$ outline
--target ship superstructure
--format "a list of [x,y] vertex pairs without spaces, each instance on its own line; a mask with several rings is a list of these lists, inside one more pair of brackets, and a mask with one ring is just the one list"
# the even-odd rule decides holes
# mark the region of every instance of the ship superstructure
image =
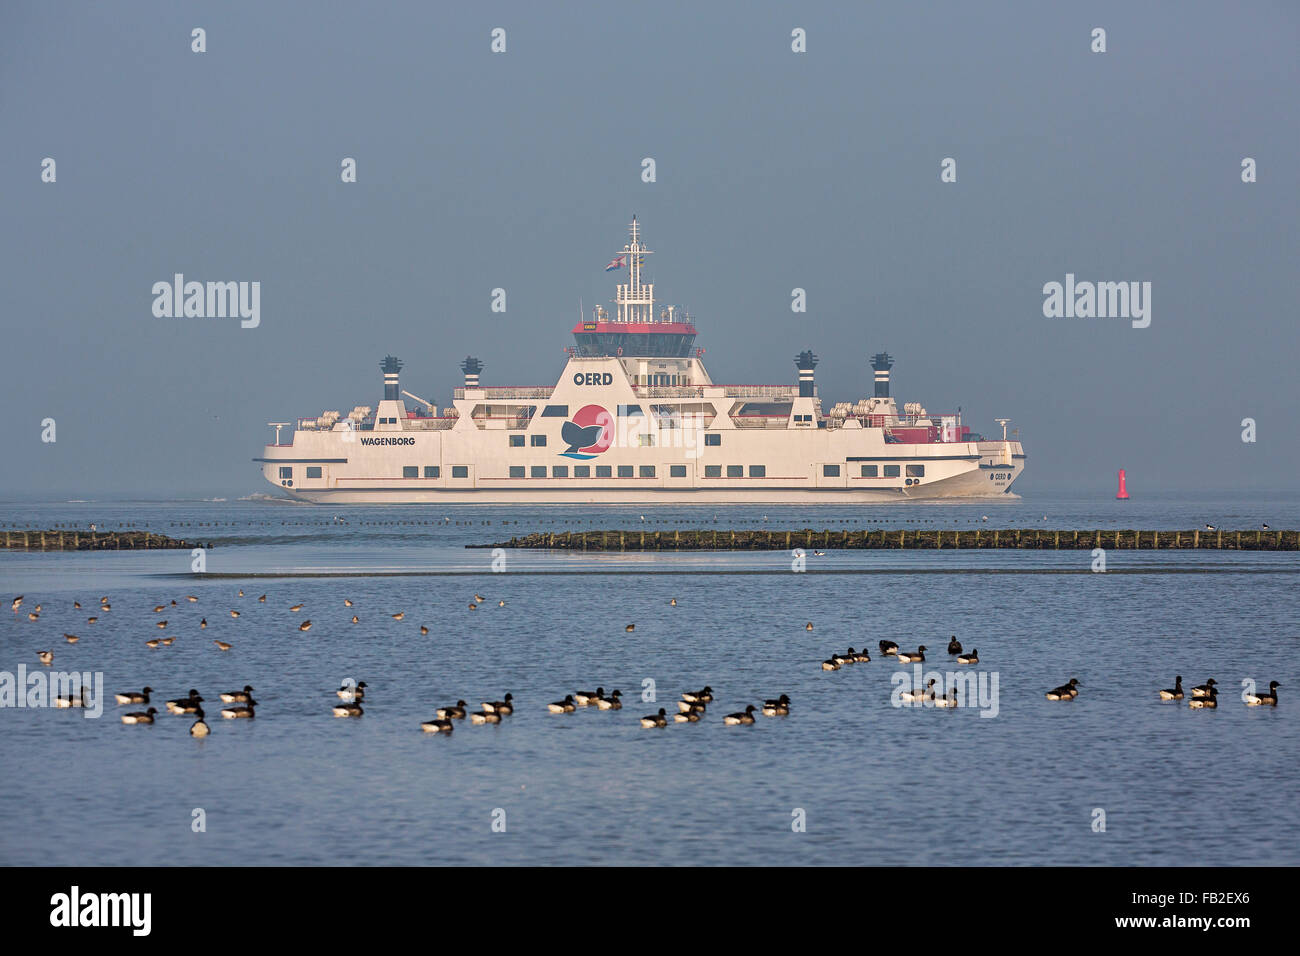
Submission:
[[643,281],[648,250],[634,218],[628,241],[606,269],[627,274],[616,286],[613,316],[601,306],[580,317],[563,371],[554,386],[498,386],[481,384],[484,363],[471,355],[460,364],[465,383],[454,391],[451,406],[439,407],[400,388],[401,361],[389,355],[382,362],[384,398],[377,404],[298,420],[286,442],[281,430],[293,423],[275,423],[276,439],[258,459],[266,479],[300,500],[347,503],[762,503],[863,502],[1003,495],[1024,469],[1025,456],[1020,441],[1007,437],[1004,418],[1001,437],[987,441],[962,424],[960,414],[934,415],[915,402],[899,408],[890,394],[891,356],[879,352],[871,360],[875,388],[871,397],[823,410],[815,382],[816,355],[809,349],[795,357],[795,385],[715,385],[704,367],[694,320],[686,310],[656,302],[653,282]]

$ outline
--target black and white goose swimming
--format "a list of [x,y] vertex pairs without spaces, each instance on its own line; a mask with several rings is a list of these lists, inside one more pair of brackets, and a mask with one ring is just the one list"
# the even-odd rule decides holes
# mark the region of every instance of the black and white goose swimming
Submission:
[[644,728],[666,727],[667,722],[665,708],[660,708],[656,714],[645,716],[640,719],[640,725]]
[[367,684],[363,681],[353,684],[345,683],[336,691],[336,695],[341,699],[346,700],[363,700],[365,696]]
[[933,706],[941,708],[956,708],[958,704],[956,686],[951,686],[947,695],[941,697],[937,697],[932,700]]
[[185,714],[194,713],[199,707],[200,702],[204,700],[195,689],[190,689],[188,697],[169,700],[165,702],[166,709],[172,714]]
[[456,705],[441,707],[436,710],[436,714],[438,718],[458,719],[464,719],[467,713],[466,706],[466,701],[462,699],[457,701]]
[[789,714],[789,706],[790,702],[787,694],[782,694],[776,699],[771,699],[765,700],[762,709],[762,713],[766,716],[785,716]]
[[673,718],[675,722],[699,722],[706,712],[706,705],[702,703],[695,703],[685,704],[685,702],[679,702],[679,708],[682,708],[682,712],[675,714]]
[[205,737],[210,733],[210,729],[205,720],[205,714],[201,707],[195,711],[196,720],[189,729],[189,735],[196,737]]
[[499,724],[502,719],[502,715],[494,711],[484,711],[469,714],[471,723],[476,725],[491,724]]
[[511,693],[506,693],[503,700],[495,701],[486,701],[482,703],[483,710],[487,712],[499,714],[503,716],[513,714],[513,697]]
[[1212,687],[1207,695],[1202,697],[1195,697],[1189,700],[1189,707],[1193,709],[1211,708],[1209,709],[1217,708],[1217,689]]
[[898,646],[896,642],[885,640],[881,640],[879,643],[879,647],[882,655],[896,655],[898,651]]
[[332,707],[332,712],[335,717],[339,717],[350,718],[363,716],[364,711],[360,703],[353,701],[341,703]]
[[253,719],[255,716],[255,707],[258,706],[256,701],[250,698],[246,703],[222,709],[220,713],[223,719]]
[[864,649],[855,653],[853,657],[853,663],[863,663],[872,661],[869,655],[869,653]]
[[577,706],[575,702],[572,694],[568,694],[563,700],[554,702],[548,704],[548,710],[552,713],[571,713],[575,711]]
[[692,692],[683,692],[681,696],[683,701],[694,703],[710,703],[713,699],[713,692],[711,686],[705,685],[701,690]]
[[1268,693],[1257,693],[1244,695],[1243,699],[1247,706],[1258,706],[1262,705],[1271,706],[1277,706],[1277,689],[1280,685],[1278,681],[1271,681]]
[[87,688],[83,686],[80,691],[79,695],[75,695],[69,694],[56,697],[55,702],[55,708],[85,708],[89,706],[87,702]]
[[743,712],[739,712],[726,715],[723,719],[724,724],[729,725],[750,725],[756,723],[753,714],[756,708],[750,703]]
[[615,689],[609,697],[600,697],[595,700],[595,705],[601,710],[616,710],[622,708],[621,695],[621,690]]
[[831,671],[841,669],[842,664],[833,657],[821,662],[821,669],[824,671]]
[[961,643],[956,638],[954,634],[950,640],[947,650],[948,654],[953,655],[960,655],[963,650]]
[[848,664],[853,663],[856,653],[851,646],[845,654],[832,654],[830,659],[841,666]]
[[924,688],[911,690],[903,692],[900,696],[901,700],[907,702],[921,702],[933,699],[936,695],[934,688],[937,679],[931,678]]
[[120,705],[131,704],[149,704],[152,691],[151,687],[146,686],[139,692],[128,692],[118,693],[114,694],[116,702]]
[[912,652],[897,652],[896,655],[900,662],[908,663],[925,662],[925,657],[924,653],[927,648],[925,645],[920,645],[916,651]]
[[154,716],[157,712],[157,708],[149,707],[147,711],[143,712],[137,712],[121,715],[121,719],[122,723],[131,725],[138,724],[154,724]]
[[52,651],[47,650],[37,651],[37,656],[40,663],[47,666],[52,663],[53,656]]
[[1163,689],[1158,692],[1161,700],[1180,700],[1184,698],[1184,694],[1181,675],[1176,675],[1175,686],[1169,689]]
[[245,685],[242,691],[220,692],[219,697],[222,702],[231,703],[244,703],[251,699],[253,689],[251,685]]
[[957,662],[960,664],[979,664],[978,650],[976,648],[972,648],[971,652],[967,654],[958,655]]
[[1193,687],[1191,693],[1193,698],[1198,698],[1209,697],[1213,693],[1217,692],[1215,688],[1216,680],[1212,678],[1207,680],[1204,684]]
[[597,688],[596,692],[578,690],[573,693],[574,699],[578,706],[586,707],[604,695],[603,686]]
[[430,733],[452,733],[454,729],[454,724],[452,720],[447,718],[440,718],[423,722],[420,725],[423,732]]
[[1071,700],[1078,696],[1078,692],[1077,688],[1081,683],[1075,678],[1071,678],[1069,682],[1046,692],[1046,699],[1051,700]]

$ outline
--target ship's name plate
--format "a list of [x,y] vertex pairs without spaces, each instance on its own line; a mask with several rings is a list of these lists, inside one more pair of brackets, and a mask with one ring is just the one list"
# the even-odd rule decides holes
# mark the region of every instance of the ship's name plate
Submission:
[[588,373],[576,373],[573,377],[574,384],[579,386],[590,385],[610,385],[613,381],[613,375],[609,372],[600,373],[596,372]]
[[359,440],[364,445],[415,445],[417,441],[412,437],[364,437]]

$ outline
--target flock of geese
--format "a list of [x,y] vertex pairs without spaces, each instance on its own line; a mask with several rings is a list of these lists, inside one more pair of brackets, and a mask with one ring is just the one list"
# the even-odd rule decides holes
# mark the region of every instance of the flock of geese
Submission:
[[[435,717],[419,725],[425,733],[451,734],[459,720],[476,725],[499,724],[515,710],[514,696],[508,692],[499,700],[482,701],[480,711],[470,711],[464,699],[437,709]],[[666,707],[638,719],[643,728],[664,728],[669,723],[699,723],[714,699],[713,688],[707,685],[700,690],[683,692],[671,717]],[[616,689],[607,695],[602,685],[594,691],[574,691],[547,705],[549,714],[573,714],[580,708],[622,710],[622,692]],[[211,732],[202,703],[206,699],[193,687],[186,696],[164,701],[168,713],[194,717],[188,733],[203,738]],[[1212,677],[1186,694],[1179,674],[1173,688],[1159,690],[1159,700],[1172,701],[1188,700],[1190,708],[1217,708],[1217,682]],[[126,725],[152,725],[159,710],[151,704],[152,687],[144,686],[142,690],[115,693],[116,704],[142,706],[148,708],[121,714],[120,720]],[[754,725],[756,712],[773,718],[790,714],[790,698],[784,693],[757,706],[751,703],[742,710],[724,715],[722,723],[729,726]],[[254,719],[257,705],[251,684],[240,689],[219,693],[222,719]],[[331,706],[334,717],[362,718],[367,684],[347,682],[335,692],[339,701]],[[925,687],[903,692],[902,701],[927,703],[940,708],[958,707],[957,690],[953,686],[945,696],[938,696],[932,678]],[[880,640],[880,654],[903,663],[925,663],[927,645],[919,645],[915,651],[903,651],[895,641]],[[869,652],[849,647],[845,653],[834,653],[820,663],[823,671],[835,671],[851,664],[871,662]],[[1277,706],[1279,681],[1270,681],[1268,691],[1243,694],[1246,706]],[[1048,701],[1068,701],[1078,698],[1081,681],[1075,678],[1044,693]],[[960,666],[980,663],[977,648],[966,652],[953,634],[946,651]],[[62,696],[54,702],[57,707],[87,707],[85,687],[78,697]],[[171,646],[178,638],[171,636],[144,641],[150,649]],[[52,666],[53,650],[39,650],[36,655],[42,665]],[[29,622],[38,622],[43,609],[38,603],[26,614]],[[18,615],[26,597],[19,595],[10,602],[13,612]],[[113,609],[108,596],[100,597],[99,613]],[[476,593],[468,608],[476,611],[486,600]],[[214,639],[213,644],[223,652],[231,650],[234,644]],[[313,622],[308,618],[297,625],[300,632],[309,631]],[[78,644],[79,635],[64,633],[67,644]],[[388,615],[395,621],[403,622],[406,612],[400,611]],[[154,614],[167,613],[169,605],[154,605]],[[168,629],[169,619],[155,621],[158,630]],[[100,615],[88,615],[87,626],[94,626]],[[295,614],[306,606],[299,602],[288,609]],[[237,620],[243,612],[231,608],[230,617]],[[198,603],[196,595],[184,595],[187,603]],[[197,623],[200,631],[208,626],[205,616]],[[354,601],[344,598],[344,607],[354,608]],[[256,601],[265,605],[268,596],[263,593]],[[420,633],[427,636],[429,628],[421,624]],[[625,630],[632,633],[636,625],[627,623]],[[351,623],[359,624],[359,616],[352,614]],[[74,601],[74,610],[81,610],[81,602]],[[176,600],[170,601],[171,609],[179,606]],[[812,632],[812,621],[804,626]],[[668,604],[678,606],[675,597]]]
[[[937,707],[958,707],[956,687],[952,687],[946,696],[938,697],[934,687],[936,680],[931,679],[925,687],[903,692],[900,698],[906,702],[928,702]],[[1210,678],[1203,684],[1192,688],[1188,699],[1191,709],[1217,708],[1217,688],[1215,679]],[[919,645],[916,651],[902,651],[896,642],[881,639],[879,646],[882,656],[893,656],[900,663],[925,663],[927,646]],[[836,653],[821,662],[822,671],[836,671],[849,664],[870,662],[869,652],[849,647],[844,654]],[[1270,682],[1268,691],[1243,694],[1243,702],[1248,706],[1278,706],[1277,688],[1282,685],[1275,680]],[[1045,692],[1045,699],[1053,701],[1068,701],[1078,697],[1081,683],[1077,678],[1071,678],[1068,682]],[[978,648],[966,653],[954,634],[947,647],[947,653],[962,665],[979,664]],[[1176,675],[1174,688],[1159,690],[1158,695],[1160,700],[1181,700],[1185,698],[1181,675]],[[810,621],[805,628],[811,632],[813,626]]]

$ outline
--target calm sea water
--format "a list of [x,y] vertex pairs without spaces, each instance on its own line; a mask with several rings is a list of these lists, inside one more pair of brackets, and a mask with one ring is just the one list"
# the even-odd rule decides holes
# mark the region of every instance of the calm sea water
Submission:
[[[1123,528],[1300,527],[1300,506],[1292,497],[1249,501],[1201,496],[1150,501],[1051,498],[870,508],[642,509],[330,508],[241,502],[69,502],[0,505],[0,523],[13,527],[126,523],[213,544],[203,578],[191,574],[189,552],[0,555],[0,671],[40,670],[35,651],[53,648],[55,670],[102,671],[107,692],[153,686],[156,703],[196,687],[208,698],[209,739],[188,737],[189,718],[161,714],[155,726],[122,726],[112,703],[98,720],[74,710],[0,708],[2,864],[496,864],[500,863],[1195,864],[1300,863],[1297,752],[1297,555],[1109,551],[1106,574],[1091,573],[1087,552],[835,552],[809,557],[806,573],[792,573],[789,554],[507,554],[503,573],[491,570],[492,553],[463,547],[531,531],[611,527],[973,527]],[[997,681],[997,715],[892,706],[893,674],[909,670],[877,654],[879,639],[929,646],[927,671],[958,671],[943,650],[951,633],[981,653],[977,672]],[[419,732],[438,705],[514,694],[517,712],[500,726],[459,726],[450,739]],[[636,719],[707,683],[717,695],[705,721],[646,731]],[[550,715],[545,703],[596,685],[623,690],[624,710]],[[1217,712],[1156,699],[1178,673],[1189,687],[1214,676],[1223,690]],[[220,720],[216,693],[250,683],[261,706],[255,721]],[[786,692],[792,714],[727,728],[721,715]],[[368,682],[363,719],[332,718],[333,690],[347,677]],[[1282,682],[1278,708],[1244,707],[1241,680]],[[851,645],[871,649],[873,661],[823,673],[819,661]],[[1075,702],[1046,702],[1042,692],[1075,676],[1083,686]],[[175,645],[150,651],[145,640],[175,634]],[[206,831],[192,831],[195,808],[205,811]],[[87,625],[103,594],[113,606]],[[26,595],[22,614],[7,609],[15,594]]]

